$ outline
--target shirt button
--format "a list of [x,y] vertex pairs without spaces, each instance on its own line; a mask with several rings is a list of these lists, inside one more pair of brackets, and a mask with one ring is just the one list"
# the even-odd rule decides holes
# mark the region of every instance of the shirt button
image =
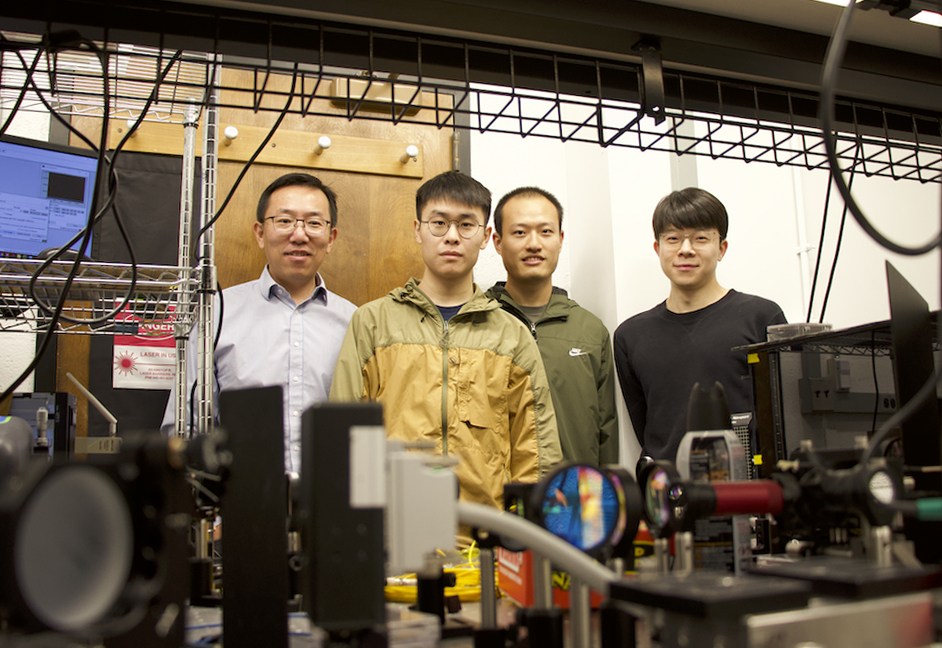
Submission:
[[299,416],[299,412],[296,410],[291,414],[295,417],[297,417]]
[[294,444],[294,446],[293,447],[295,451],[300,451],[301,449],[301,445],[299,444]]
[[298,342],[294,342],[294,346],[297,347],[301,346],[300,345],[300,343]]
[[298,376],[294,376],[296,377],[293,377],[293,382],[297,383],[299,381],[299,377]]

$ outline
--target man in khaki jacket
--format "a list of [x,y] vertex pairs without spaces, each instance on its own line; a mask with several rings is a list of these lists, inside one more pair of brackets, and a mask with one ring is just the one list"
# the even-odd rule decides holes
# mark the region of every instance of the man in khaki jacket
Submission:
[[562,458],[551,396],[539,351],[528,330],[520,321],[503,311],[472,282],[472,270],[489,237],[490,192],[471,177],[449,171],[426,182],[417,192],[414,237],[421,247],[425,268],[423,276],[358,309],[351,320],[336,366],[330,396],[333,401],[377,400],[383,404],[388,438],[409,441],[430,441],[441,454],[457,457],[461,499],[501,507],[503,484],[513,481],[536,481]]

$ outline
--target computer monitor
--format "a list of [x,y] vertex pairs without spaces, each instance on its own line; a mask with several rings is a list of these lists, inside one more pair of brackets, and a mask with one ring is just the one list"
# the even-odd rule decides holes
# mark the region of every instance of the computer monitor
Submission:
[[[933,338],[931,317],[927,302],[888,260],[886,264],[891,316],[890,323],[897,394],[900,407],[908,403],[934,374],[935,370],[932,344]],[[912,467],[930,466],[930,471],[917,471],[913,476],[919,489],[938,491],[942,486],[942,480],[937,468],[942,460],[942,419],[937,398],[931,398],[901,425],[903,449],[906,465]]]
[[[934,369],[932,320],[927,303],[909,282],[887,260],[886,267],[890,300],[893,361],[898,400],[901,407],[912,400],[925,383],[933,377]],[[938,493],[942,488],[942,477],[938,468],[942,459],[942,438],[939,400],[931,396],[908,420],[901,424],[904,471],[913,480],[916,491]],[[907,518],[904,527],[906,537],[914,543],[916,557],[926,563],[936,564],[942,561],[942,546],[939,542],[942,526],[941,522],[926,522]]]
[[[0,257],[13,258],[37,258],[43,250],[59,248],[85,227],[91,210],[96,178],[97,156],[93,151],[4,135],[0,137]],[[71,247],[77,250],[81,243],[81,239]]]

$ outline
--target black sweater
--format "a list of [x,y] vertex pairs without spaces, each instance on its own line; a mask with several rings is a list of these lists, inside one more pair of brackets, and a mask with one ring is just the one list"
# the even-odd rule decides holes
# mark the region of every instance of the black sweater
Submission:
[[680,314],[669,312],[665,302],[622,323],[614,333],[614,357],[623,395],[636,433],[644,453],[658,459],[674,460],[678,446],[686,431],[686,415],[688,399],[695,383],[710,386],[717,380],[724,386],[730,413],[753,411],[753,394],[746,353],[730,351],[734,347],[766,341],[767,326],[786,322],[782,309],[771,300],[730,290],[722,299],[698,311]]

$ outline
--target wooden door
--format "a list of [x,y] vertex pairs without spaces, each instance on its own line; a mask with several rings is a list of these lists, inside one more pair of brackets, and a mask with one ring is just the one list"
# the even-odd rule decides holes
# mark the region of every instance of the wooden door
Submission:
[[[413,237],[416,189],[426,180],[452,168],[451,129],[438,129],[430,113],[426,118],[431,124],[392,124],[383,121],[353,120],[331,117],[287,115],[278,132],[300,132],[375,139],[400,142],[403,151],[409,143],[420,147],[424,172],[421,178],[403,177],[267,164],[255,164],[243,180],[216,226],[216,258],[220,284],[225,287],[257,278],[265,263],[264,254],[258,247],[252,232],[258,197],[267,185],[282,174],[294,171],[308,172],[320,178],[338,194],[338,238],[320,271],[330,289],[360,305],[383,295],[406,282],[410,276],[421,276],[422,264],[420,250]],[[220,111],[220,128],[230,125],[270,128],[278,113],[226,108]],[[218,174],[217,205],[221,204],[243,166],[241,162],[221,161]],[[225,70],[222,86],[252,88],[255,74],[248,71]],[[229,91],[222,98],[222,104],[251,105],[252,93]],[[274,75],[267,80],[267,88],[286,93],[290,87],[290,75]],[[327,99],[316,99],[315,111],[344,115],[345,108],[331,105]],[[286,99],[273,96],[266,103],[281,108]],[[324,155],[335,152],[335,144]],[[415,118],[423,118],[421,110]]]

